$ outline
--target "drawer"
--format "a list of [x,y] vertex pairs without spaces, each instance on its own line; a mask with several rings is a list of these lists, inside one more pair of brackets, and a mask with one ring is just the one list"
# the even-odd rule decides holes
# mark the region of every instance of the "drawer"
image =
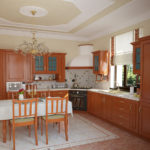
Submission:
[[52,96],[55,97],[56,96],[63,97],[69,92],[67,91],[52,91]]
[[114,109],[120,112],[123,112],[130,113],[130,110],[132,105],[129,103],[125,102],[121,100],[120,102],[120,100],[116,102],[115,103]]

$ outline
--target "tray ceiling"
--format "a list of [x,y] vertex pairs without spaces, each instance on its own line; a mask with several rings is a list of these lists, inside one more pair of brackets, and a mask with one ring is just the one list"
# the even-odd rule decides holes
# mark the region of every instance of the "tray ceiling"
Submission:
[[[24,32],[30,32],[33,30],[35,30],[44,36],[62,39],[66,39],[83,41],[87,41],[104,35],[115,31],[121,28],[132,25],[139,22],[150,18],[150,10],[149,8],[150,4],[150,0],[89,0],[70,0],[70,2],[63,0],[5,0],[1,0],[0,5],[0,34],[13,34],[20,35]],[[47,12],[46,15],[39,17],[34,17],[26,16],[20,13],[20,9],[25,6],[34,6],[39,7]]]

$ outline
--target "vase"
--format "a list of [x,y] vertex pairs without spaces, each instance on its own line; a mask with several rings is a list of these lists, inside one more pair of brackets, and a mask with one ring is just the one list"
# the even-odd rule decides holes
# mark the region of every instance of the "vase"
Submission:
[[19,100],[23,100],[24,99],[24,95],[23,94],[19,94]]

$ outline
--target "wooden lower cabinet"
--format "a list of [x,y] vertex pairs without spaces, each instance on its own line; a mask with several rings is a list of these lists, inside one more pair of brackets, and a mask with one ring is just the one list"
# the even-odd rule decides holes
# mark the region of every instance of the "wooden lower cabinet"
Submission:
[[113,123],[117,125],[132,131],[137,133],[138,131],[138,102],[135,101],[122,98],[108,95],[97,93],[92,92],[88,92],[88,112],[100,118],[104,119]]
[[140,103],[140,108],[139,109],[140,113],[139,118],[139,131],[140,135],[146,138],[150,139],[150,103]]

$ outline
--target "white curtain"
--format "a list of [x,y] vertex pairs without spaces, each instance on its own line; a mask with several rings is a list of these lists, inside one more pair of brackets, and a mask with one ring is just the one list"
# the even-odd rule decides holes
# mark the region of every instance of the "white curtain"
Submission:
[[134,32],[132,31],[119,35],[115,36],[115,51],[114,64],[119,65],[125,65],[132,64],[132,60],[133,46],[131,44],[134,40]]

